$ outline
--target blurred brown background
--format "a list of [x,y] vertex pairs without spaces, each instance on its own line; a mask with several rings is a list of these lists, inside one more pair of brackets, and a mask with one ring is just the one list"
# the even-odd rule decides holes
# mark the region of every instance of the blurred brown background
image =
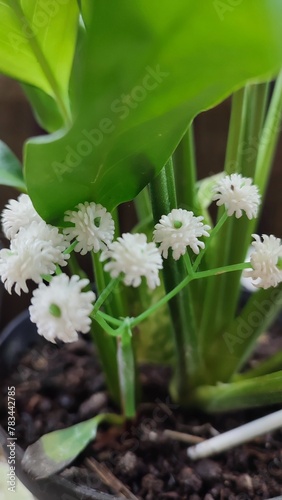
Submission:
[[[8,144],[14,153],[21,159],[23,142],[29,137],[40,134],[41,130],[34,120],[30,107],[19,85],[6,77],[0,76],[0,139]],[[212,110],[201,114],[195,122],[196,150],[199,174],[199,179],[222,170],[224,165],[225,151],[230,111],[230,100],[227,100]],[[282,183],[282,172],[281,168],[282,156],[282,142],[280,138],[279,146],[276,155],[271,179],[259,229],[260,233],[270,233],[282,238],[282,229],[280,219]],[[26,308],[29,304],[29,297],[23,293],[20,299],[15,295],[10,296],[5,292],[3,296],[2,310],[0,324],[0,329],[18,312]],[[17,192],[9,188],[0,186],[0,209],[1,211],[9,198],[17,196]],[[4,239],[1,234],[1,242]]]

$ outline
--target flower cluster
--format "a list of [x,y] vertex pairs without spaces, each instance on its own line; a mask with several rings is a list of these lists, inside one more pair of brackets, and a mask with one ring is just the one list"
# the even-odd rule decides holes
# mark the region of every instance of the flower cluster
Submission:
[[214,192],[213,201],[217,201],[218,206],[224,205],[229,217],[235,214],[236,218],[240,218],[242,215],[243,210],[249,219],[256,218],[258,214],[258,210],[261,199],[257,186],[252,183],[253,182],[251,178],[242,177],[241,174],[234,173],[221,179],[214,187]]
[[193,212],[181,209],[174,209],[167,215],[163,215],[158,224],[155,225],[154,236],[154,240],[156,243],[160,243],[160,250],[164,258],[168,258],[168,249],[172,248],[172,255],[175,260],[179,260],[180,256],[184,255],[189,246],[195,254],[199,254],[199,248],[204,249],[205,243],[197,239],[203,236],[209,237],[210,226],[202,224],[203,216],[195,217]]
[[93,308],[93,303],[95,299],[95,295],[92,291],[82,292],[82,289],[89,285],[89,279],[79,279],[79,276],[73,275],[70,279],[65,273],[54,277],[48,287],[42,282],[34,292],[29,310],[31,321],[37,324],[38,333],[51,342],[55,342],[55,337],[65,342],[72,342],[77,340],[78,336],[78,332],[85,333],[89,331],[91,323],[89,316]]
[[[119,277],[126,286],[138,287],[144,279],[151,291],[160,285],[159,271],[163,268],[163,258],[167,259],[170,251],[173,259],[178,260],[190,249],[197,255],[206,247],[201,238],[210,236],[211,227],[203,222],[204,218],[184,209],[173,209],[169,214],[163,215],[154,228],[152,242],[148,242],[145,234],[123,234],[113,241],[115,228],[112,216],[102,205],[92,202],[80,203],[71,211],[67,211],[64,219],[67,226],[62,231],[46,223],[35,210],[29,197],[23,193],[15,200],[11,200],[2,212],[2,226],[4,234],[10,241],[10,248],[0,250],[0,277],[9,293],[14,289],[17,294],[28,291],[27,281],[31,280],[39,285],[33,294],[30,309],[31,320],[37,324],[39,334],[53,342],[57,338],[68,343],[77,339],[78,332],[87,333],[91,324],[90,316],[96,296],[92,291],[83,292],[84,288],[89,285],[89,281],[75,275],[70,278],[61,272],[61,267],[67,265],[69,256],[69,245],[83,255],[90,251],[95,253],[100,252],[100,261],[104,263],[104,269],[113,278]],[[229,216],[234,214],[238,218],[245,212],[249,220],[257,215],[260,199],[257,187],[252,184],[252,180],[237,174],[232,174],[220,180],[214,188],[213,198],[219,206],[224,205]],[[253,241],[254,250],[250,258],[252,269],[244,270],[244,275],[252,278],[257,287],[266,288],[277,285],[282,279],[279,261],[282,257],[282,247],[280,239],[270,236],[263,235],[262,240],[256,234]],[[51,281],[48,285],[42,281]]]
[[15,288],[15,292],[20,295],[21,291],[28,292],[27,280],[32,280],[36,283],[42,282],[42,275],[54,274],[57,266],[66,266],[69,255],[64,253],[68,244],[63,235],[59,233],[58,229],[46,223],[37,213],[33,207],[28,195],[20,195],[17,201],[11,200],[7,205],[2,214],[2,225],[4,233],[11,238],[9,249],[2,249],[0,252],[0,273],[2,282],[9,293]]
[[257,287],[266,289],[270,287],[276,287],[282,280],[282,270],[279,266],[279,262],[282,258],[282,249],[281,240],[272,235],[262,235],[262,240],[257,234],[253,234],[254,241],[252,243],[254,250],[250,255],[250,260],[252,269],[247,269],[242,273],[246,277],[251,277],[255,286]]
[[91,322],[89,315],[92,311],[95,295],[92,291],[82,292],[83,288],[89,284],[89,279],[79,280],[79,276],[73,276],[70,280],[65,273],[54,277],[48,287],[43,282],[43,278],[54,274],[58,267],[66,266],[69,255],[66,251],[69,245],[69,241],[58,229],[46,223],[35,210],[30,199],[27,195],[22,194],[15,200],[11,200],[2,212],[2,224],[3,232],[10,241],[10,248],[0,250],[0,275],[6,289],[10,294],[13,288],[18,295],[22,292],[28,292],[27,280],[31,280],[40,286],[34,291],[30,311],[31,320],[37,324],[38,333],[53,343],[56,338],[69,342],[76,340],[79,332],[85,333],[89,331]]
[[75,252],[79,252],[83,255],[90,251],[94,251],[96,253],[104,249],[112,242],[114,235],[114,222],[110,213],[100,204],[86,202],[85,204],[80,203],[74,211],[67,211],[64,220],[73,224],[73,226],[65,228],[63,231],[69,241],[76,240]]
[[110,262],[107,262],[104,269],[109,272],[112,278],[117,278],[122,272],[124,285],[138,287],[141,283],[142,276],[145,277],[149,288],[153,289],[161,283],[157,272],[162,268],[162,258],[155,244],[153,243],[147,243],[147,239],[145,234],[135,234],[125,233],[111,244],[108,249],[102,252],[100,260],[103,261],[110,259]]

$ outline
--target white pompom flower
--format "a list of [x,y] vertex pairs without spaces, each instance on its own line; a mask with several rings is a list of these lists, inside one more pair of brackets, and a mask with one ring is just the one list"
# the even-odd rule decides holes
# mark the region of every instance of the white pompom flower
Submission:
[[43,336],[49,341],[55,343],[57,338],[65,343],[77,341],[78,337],[78,332],[85,333],[89,332],[91,324],[90,316],[96,296],[92,291],[83,292],[82,290],[89,284],[89,279],[80,279],[78,275],[74,275],[70,278],[65,274],[61,274],[53,277],[51,282],[48,286],[41,282],[39,286],[34,292],[29,309],[31,322],[36,323],[39,335]]
[[110,213],[100,204],[84,202],[77,205],[76,210],[66,212],[64,220],[73,224],[73,226],[65,228],[63,231],[69,241],[76,239],[77,243],[74,250],[81,253],[83,255],[90,251],[94,251],[96,253],[104,249],[112,242],[114,235],[114,222]]
[[42,275],[54,274],[57,265],[62,266],[66,265],[69,255],[63,253],[66,249],[68,244],[63,235],[59,233],[58,229],[45,223],[42,219],[40,222],[33,221],[29,227],[25,227],[19,230],[15,237],[11,241],[10,248],[0,250],[0,275],[6,289],[11,294],[13,286],[16,292],[19,296],[22,291],[28,293],[27,280],[31,280],[39,284],[42,280]]
[[149,288],[153,289],[160,285],[159,270],[162,269],[162,258],[154,242],[148,243],[146,234],[136,234],[124,233],[122,236],[117,238],[117,240],[110,244],[108,249],[103,251],[100,257],[102,262],[110,258],[110,262],[106,263],[104,267],[105,271],[109,272],[112,278],[116,278],[122,273],[124,276],[123,281],[125,285],[129,286],[138,287],[141,283],[142,277],[145,277]]
[[252,269],[247,269],[243,271],[243,276],[246,277],[252,278],[254,286],[265,289],[272,287],[276,287],[282,280],[282,271],[278,266],[280,258],[282,260],[282,250],[281,239],[271,235],[270,236],[263,234],[262,239],[257,234],[253,234],[254,241],[252,243],[254,250],[250,255],[250,260]]
[[253,184],[253,180],[250,178],[242,177],[241,174],[234,173],[223,178],[214,186],[213,190],[215,193],[213,197],[213,201],[217,201],[218,206],[224,205],[227,212],[228,216],[232,216],[234,213],[236,218],[240,218],[243,214],[243,210],[249,219],[257,218],[261,198],[257,186]]
[[197,239],[203,236],[209,237],[210,226],[202,223],[203,217],[201,216],[196,217],[193,212],[182,209],[174,209],[167,215],[163,215],[160,220],[155,226],[153,237],[155,242],[160,244],[159,249],[165,259],[168,257],[168,251],[170,247],[172,250],[172,255],[175,260],[179,259],[181,255],[184,255],[189,246],[195,254],[199,254],[199,248],[203,249],[205,246],[204,242]]
[[22,227],[27,227],[34,221],[40,222],[42,219],[39,215],[34,208],[29,196],[25,194],[21,194],[16,200],[11,198],[3,210],[1,216],[2,227],[4,234],[8,239],[12,239]]

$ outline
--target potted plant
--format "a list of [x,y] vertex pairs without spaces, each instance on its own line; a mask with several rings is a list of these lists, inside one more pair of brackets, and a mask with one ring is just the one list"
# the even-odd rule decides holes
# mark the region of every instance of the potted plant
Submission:
[[[282,7],[273,1],[217,1],[196,4],[182,0],[175,5],[144,0],[131,5],[121,0],[110,7],[100,0],[60,0],[20,2],[4,0],[0,6],[0,33],[4,42],[0,48],[0,70],[20,81],[38,120],[47,135],[29,139],[25,145],[23,170],[5,145],[1,147],[1,181],[23,191],[17,200],[11,200],[2,213],[2,226],[11,248],[0,250],[0,276],[8,292],[27,293],[30,279],[38,285],[31,300],[30,316],[40,335],[49,341],[76,342],[78,334],[91,332],[112,398],[120,413],[102,414],[69,428],[45,435],[25,452],[23,467],[39,478],[52,475],[70,463],[96,435],[98,424],[123,425],[135,417],[138,404],[138,367],[140,360],[171,366],[170,395],[178,405],[207,412],[220,412],[281,402],[282,377],[280,352],[252,370],[241,372],[259,337],[280,310],[282,293],[281,242],[275,235],[256,235],[256,223],[264,196],[279,132],[282,103],[282,49],[279,32]],[[232,93],[232,108],[225,163],[220,174],[198,182],[193,142],[193,118],[202,111],[213,106]],[[138,223],[130,233],[120,233],[118,211],[119,204],[134,199]],[[258,290],[238,315],[241,273],[251,278]],[[75,257],[91,253],[96,290],[95,294]],[[246,147],[255,137],[257,143],[250,156]],[[213,220],[208,210],[212,203],[219,208]],[[252,249],[249,261],[244,261],[251,241]],[[273,92],[269,82],[277,76]]]

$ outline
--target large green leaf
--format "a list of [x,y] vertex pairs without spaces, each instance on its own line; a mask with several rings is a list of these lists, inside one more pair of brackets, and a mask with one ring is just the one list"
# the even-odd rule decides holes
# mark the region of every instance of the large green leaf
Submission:
[[37,87],[55,99],[65,119],[69,113],[68,106],[68,86],[75,46],[78,17],[78,8],[76,0],[1,0],[0,5],[0,71],[20,81]]
[[42,216],[51,222],[58,220],[66,209],[86,200],[96,200],[111,209],[121,202],[133,198],[160,170],[176,146],[192,118],[201,111],[215,104],[251,79],[263,79],[276,73],[282,64],[281,30],[282,26],[282,2],[275,0],[249,0],[224,13],[218,11],[213,1],[198,2],[187,0],[157,2],[153,0],[117,1],[109,5],[103,0],[88,0],[93,16],[87,27],[87,41],[83,49],[84,69],[78,76],[80,93],[78,97],[80,104],[78,116],[72,128],[67,133],[30,141],[26,148],[25,161],[25,172],[29,192],[36,208]]

